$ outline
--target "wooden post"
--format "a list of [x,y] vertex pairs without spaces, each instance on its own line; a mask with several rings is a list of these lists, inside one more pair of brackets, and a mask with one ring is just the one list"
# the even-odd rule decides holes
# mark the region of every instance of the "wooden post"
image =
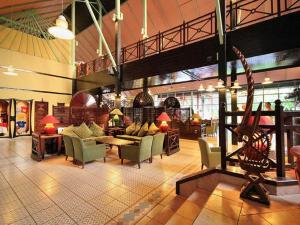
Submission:
[[[225,0],[218,0],[220,1],[220,5],[221,19],[222,26],[218,26],[223,28],[223,38],[222,42],[224,43],[219,43],[218,52],[218,69],[219,79],[223,80],[225,87],[227,84],[227,56],[226,29],[226,5]],[[225,115],[226,107],[226,89],[222,90],[222,88],[219,92],[219,144],[221,148],[221,165],[222,169],[226,169],[226,138],[225,123],[226,119]]]
[[284,131],[284,118],[283,107],[281,106],[281,102],[279,99],[275,101],[275,114],[276,134],[276,152],[277,170],[276,168],[277,176],[280,177],[285,177],[285,160]]
[[222,115],[222,121],[220,116],[219,123],[219,144],[221,148],[221,168],[225,170],[226,168],[226,136],[225,119],[225,110],[226,108],[225,103],[222,103],[219,110],[220,114],[218,115]]

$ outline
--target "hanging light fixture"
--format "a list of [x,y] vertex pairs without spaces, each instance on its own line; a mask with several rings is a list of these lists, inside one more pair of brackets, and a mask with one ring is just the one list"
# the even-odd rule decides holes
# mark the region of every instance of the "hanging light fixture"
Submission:
[[201,91],[199,92],[204,91],[205,91],[205,89],[203,85],[204,84],[200,84],[198,91]]
[[216,86],[215,87],[215,88],[220,89],[225,88],[224,83],[225,82],[221,79],[219,79]]
[[[55,26],[50,27],[48,28],[48,32],[56,38],[61,39],[70,40],[75,38],[75,36],[73,32],[68,29],[68,23],[65,17],[62,15],[59,15],[59,16],[56,20]],[[62,13],[63,15],[63,0],[62,1]]]
[[270,77],[267,77],[267,76],[263,79],[265,80],[261,83],[264,85],[270,84],[273,83],[273,82]]
[[206,90],[207,92],[211,92],[215,91],[215,87],[214,89],[213,85],[208,85],[207,89]]
[[235,80],[233,84],[234,85],[230,87],[233,89],[241,89],[242,88],[239,84],[238,80]]
[[15,68],[11,65],[7,67],[7,71],[4,71],[3,74],[10,76],[17,76],[18,75],[16,71],[15,73]]

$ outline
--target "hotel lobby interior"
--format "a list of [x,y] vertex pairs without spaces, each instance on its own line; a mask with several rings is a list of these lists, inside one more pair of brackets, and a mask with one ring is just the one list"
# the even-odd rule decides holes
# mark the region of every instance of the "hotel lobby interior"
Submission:
[[9,0],[0,0],[0,225],[16,224],[23,225],[113,224],[120,225],[134,224],[141,225],[265,225],[300,224],[300,43],[299,39],[300,15],[300,0]]

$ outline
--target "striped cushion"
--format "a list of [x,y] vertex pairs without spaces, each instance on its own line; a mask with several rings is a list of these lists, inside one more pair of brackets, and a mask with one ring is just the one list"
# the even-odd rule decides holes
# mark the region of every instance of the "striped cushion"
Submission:
[[79,137],[83,139],[92,136],[93,133],[88,127],[85,123],[82,123],[78,128],[74,130],[74,131]]

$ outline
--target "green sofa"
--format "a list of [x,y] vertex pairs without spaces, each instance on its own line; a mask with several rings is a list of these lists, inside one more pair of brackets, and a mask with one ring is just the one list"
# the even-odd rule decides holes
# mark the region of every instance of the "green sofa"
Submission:
[[139,145],[129,145],[121,146],[121,152],[120,156],[121,160],[121,164],[123,164],[123,160],[125,159],[133,161],[138,163],[138,167],[140,170],[140,163],[148,159],[151,160],[151,150],[152,146],[153,136],[144,136],[146,137],[142,137],[140,142]]
[[105,163],[106,151],[106,145],[104,144],[96,144],[96,141],[90,141],[87,143],[84,142],[81,138],[73,136],[72,139],[72,141],[74,149],[74,158],[77,162],[78,161],[82,162],[82,168],[84,168],[85,163],[88,162],[98,159],[103,158]]

